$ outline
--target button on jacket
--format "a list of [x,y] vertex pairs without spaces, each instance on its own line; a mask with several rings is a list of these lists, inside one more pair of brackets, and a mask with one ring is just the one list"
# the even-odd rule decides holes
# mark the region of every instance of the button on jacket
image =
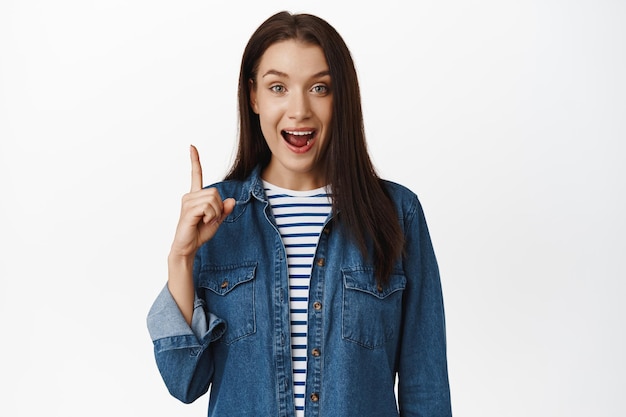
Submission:
[[[416,195],[404,187],[391,182],[384,182],[395,205],[405,239],[404,256],[397,261],[388,285],[377,286],[372,265],[342,229],[340,213],[328,218],[320,237],[311,273],[308,307],[308,347],[305,416],[310,417],[451,417],[442,293],[438,269],[422,209]],[[148,314],[148,328],[153,341],[156,361],[164,382],[172,395],[188,404],[210,390],[208,416],[213,417],[290,417],[295,415],[292,384],[288,273],[285,250],[264,191],[258,167],[246,181],[225,181],[215,185],[223,198],[236,198],[235,209],[223,222],[213,239],[203,245],[196,254],[193,274],[196,296],[191,327],[187,324],[165,285]],[[396,375],[398,379],[397,402],[395,395]]]

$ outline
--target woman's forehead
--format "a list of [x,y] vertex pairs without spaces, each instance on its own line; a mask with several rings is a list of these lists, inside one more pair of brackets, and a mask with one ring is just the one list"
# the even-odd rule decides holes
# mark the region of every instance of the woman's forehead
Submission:
[[294,40],[287,40],[274,43],[265,51],[260,60],[258,70],[258,75],[261,79],[266,76],[275,76],[283,78],[287,78],[304,75],[308,77],[328,75],[328,66],[325,55],[321,47],[317,45]]

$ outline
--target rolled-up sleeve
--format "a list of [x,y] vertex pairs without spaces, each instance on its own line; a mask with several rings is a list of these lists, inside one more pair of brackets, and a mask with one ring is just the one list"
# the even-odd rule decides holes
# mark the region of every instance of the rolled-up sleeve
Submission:
[[147,318],[147,327],[154,345],[154,351],[156,362],[162,377],[170,393],[183,402],[189,403],[206,393],[211,382],[214,367],[211,352],[211,343],[219,339],[224,333],[226,326],[224,321],[207,311],[204,301],[196,296],[191,327],[185,320],[170,292],[166,284],[152,305]]

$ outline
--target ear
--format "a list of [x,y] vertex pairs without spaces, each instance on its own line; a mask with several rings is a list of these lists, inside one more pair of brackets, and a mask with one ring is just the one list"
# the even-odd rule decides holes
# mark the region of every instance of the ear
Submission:
[[250,105],[255,114],[259,114],[258,108],[257,101],[256,87],[253,80],[251,78],[248,83],[249,92],[250,98]]

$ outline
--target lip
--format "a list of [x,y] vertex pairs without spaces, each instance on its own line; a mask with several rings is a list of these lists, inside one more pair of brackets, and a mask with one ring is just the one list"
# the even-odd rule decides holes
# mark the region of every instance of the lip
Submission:
[[[299,128],[290,128],[282,129],[280,133],[283,138],[284,144],[293,152],[297,154],[303,154],[309,151],[315,144],[316,140],[318,136],[318,130],[314,128],[301,127]],[[298,136],[312,135],[313,136],[307,141],[306,145],[300,147],[292,145],[289,141],[285,139],[283,133]]]

